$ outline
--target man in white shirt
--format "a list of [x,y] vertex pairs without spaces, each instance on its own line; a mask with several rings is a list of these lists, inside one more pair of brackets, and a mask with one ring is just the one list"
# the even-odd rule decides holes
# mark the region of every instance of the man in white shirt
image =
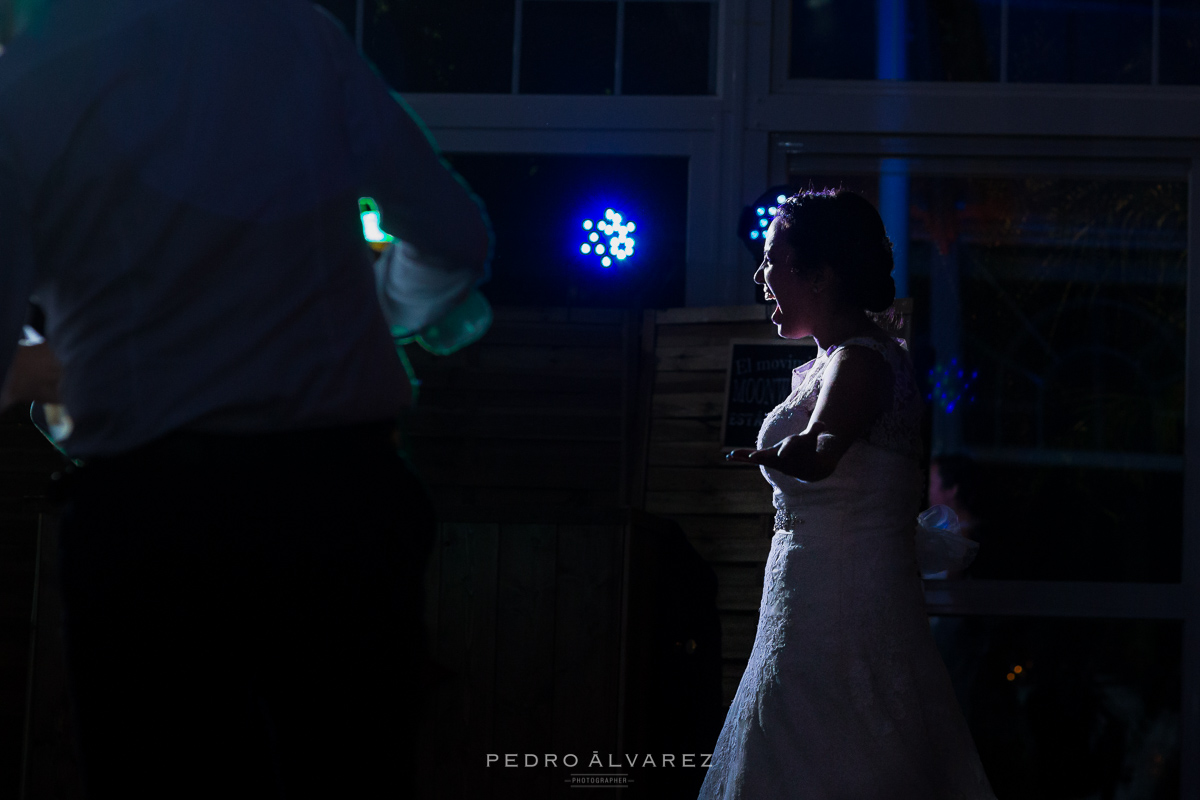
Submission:
[[[29,14],[0,60],[0,375],[8,375],[30,298],[46,312],[46,340],[63,367],[58,392],[75,425],[63,448],[85,465],[68,479],[61,537],[69,664],[90,797],[391,797],[406,791],[423,642],[420,579],[432,539],[432,513],[425,495],[390,443],[391,422],[409,401],[409,383],[394,349],[359,224],[357,199],[372,196],[412,267],[455,276],[463,296],[484,276],[491,238],[479,206],[334,22],[304,0],[51,0]],[[26,381],[8,380],[8,401],[54,398],[24,396]]]

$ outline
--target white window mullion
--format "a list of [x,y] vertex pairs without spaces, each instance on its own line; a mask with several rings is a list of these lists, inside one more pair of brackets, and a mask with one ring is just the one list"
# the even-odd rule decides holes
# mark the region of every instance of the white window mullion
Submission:
[[1200,798],[1200,467],[1200,386],[1200,157],[1192,160],[1188,197],[1188,274],[1186,328],[1186,377],[1184,515],[1182,579],[1183,595],[1181,599],[1185,617],[1182,660],[1181,779],[1181,798]]
[[1161,0],[1153,0],[1152,11],[1151,72],[1151,85],[1158,85],[1159,81],[1160,41],[1160,36]]
[[625,16],[625,0],[617,0],[615,51],[614,78],[614,95],[622,95],[624,50]]
[[523,16],[523,0],[514,0],[515,4],[511,80],[511,94],[519,93],[520,67],[522,40]]

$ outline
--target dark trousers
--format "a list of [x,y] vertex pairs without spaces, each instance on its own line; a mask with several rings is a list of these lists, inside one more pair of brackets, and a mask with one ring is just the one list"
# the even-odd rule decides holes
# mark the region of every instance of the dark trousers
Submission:
[[66,479],[61,536],[62,580],[69,670],[89,798],[386,798],[410,796],[426,654],[422,578],[435,533],[432,508],[422,488],[391,446],[388,425],[373,425],[309,432],[247,436],[177,433],[123,456],[91,462]]

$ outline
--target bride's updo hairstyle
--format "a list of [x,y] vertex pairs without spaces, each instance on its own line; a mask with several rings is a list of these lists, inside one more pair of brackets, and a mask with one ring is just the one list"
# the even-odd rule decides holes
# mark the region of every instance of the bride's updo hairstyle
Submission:
[[890,307],[895,299],[895,285],[891,273],[894,265],[891,240],[887,237],[881,217],[873,205],[860,195],[845,189],[827,189],[822,191],[811,190],[794,194],[779,206],[776,215],[784,240],[794,251],[793,268],[798,272],[828,264],[833,270],[842,301],[853,307],[879,313]]

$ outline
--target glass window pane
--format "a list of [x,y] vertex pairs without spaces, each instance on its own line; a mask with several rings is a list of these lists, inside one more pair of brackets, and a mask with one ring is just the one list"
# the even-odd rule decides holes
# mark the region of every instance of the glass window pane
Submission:
[[930,622],[996,797],[1055,800],[1063,798],[1134,798],[1174,800],[1179,797],[1182,624],[1177,621],[1032,618],[933,617]]
[[1200,84],[1200,6],[1193,0],[1160,0],[1160,56],[1159,81],[1165,84]]
[[[493,303],[505,305],[629,308],[682,306],[684,302],[688,162],[685,157],[452,154],[448,159],[486,204],[496,237],[491,279],[481,290]],[[624,244],[617,230],[610,229],[604,213],[610,209],[622,217]]]
[[[1182,534],[1187,185],[1184,181],[1047,175],[955,175],[935,160],[910,159],[899,209],[880,207],[894,234],[897,210],[909,229],[896,254],[907,264],[908,293],[914,298],[912,357],[926,383],[933,454],[969,454],[975,496],[970,504],[980,551],[968,574],[977,578],[1178,582]],[[844,184],[879,202],[880,169],[831,173],[813,159],[791,158],[791,182],[796,186]]]
[[486,0],[441,0],[435,3],[399,3],[388,0],[364,0],[364,51],[390,85],[400,92],[444,92],[499,93],[511,91],[514,3]]
[[1001,3],[997,0],[911,0],[908,4],[909,34],[907,59],[909,80],[930,81],[999,81],[1000,56]]
[[695,95],[712,93],[710,55],[712,51],[711,32],[712,15],[716,12],[716,4],[701,2],[630,2],[625,7],[624,57],[622,94]]
[[788,73],[790,78],[817,78],[872,79],[876,77],[876,0],[793,0],[791,7],[791,42]]
[[[789,78],[812,78],[875,79],[879,74],[878,63],[896,49],[902,72],[889,78],[929,81],[994,81],[999,79],[1001,10],[1000,0],[842,0],[792,0]],[[906,20],[902,29],[890,31],[885,27],[890,19],[902,17]]]
[[1008,80],[1016,82],[1078,83],[1149,83],[1151,75],[1152,13],[1153,0],[1108,0],[1102,3],[1082,3],[1075,0],[1042,0],[1038,2],[1013,2],[1009,8],[1009,47]]
[[524,93],[557,94],[612,94],[614,90],[616,41],[616,2],[554,2],[547,0],[527,0],[523,5],[523,17],[520,74],[520,91]]

